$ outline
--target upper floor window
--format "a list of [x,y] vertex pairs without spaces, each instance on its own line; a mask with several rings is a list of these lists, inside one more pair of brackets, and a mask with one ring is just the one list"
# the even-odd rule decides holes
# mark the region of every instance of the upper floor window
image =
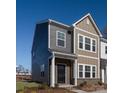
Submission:
[[107,46],[105,46],[105,54],[107,54]]
[[65,43],[66,41],[66,34],[63,32],[57,31],[57,46],[62,47],[66,47]]
[[85,50],[90,50],[91,42],[90,38],[85,37]]
[[94,52],[96,51],[96,40],[92,38],[85,36],[79,34],[78,37],[78,42],[79,40],[78,44],[78,48],[82,50],[86,50]]
[[96,49],[96,41],[94,40],[92,40],[92,51],[94,51],[95,53]]
[[82,49],[83,49],[83,36],[79,36],[79,48]]

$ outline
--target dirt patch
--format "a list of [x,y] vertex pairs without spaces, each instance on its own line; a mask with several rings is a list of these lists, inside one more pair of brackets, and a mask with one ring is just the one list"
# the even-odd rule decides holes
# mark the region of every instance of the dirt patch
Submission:
[[76,93],[63,88],[50,88],[48,89],[26,89],[23,91],[18,91],[15,93]]

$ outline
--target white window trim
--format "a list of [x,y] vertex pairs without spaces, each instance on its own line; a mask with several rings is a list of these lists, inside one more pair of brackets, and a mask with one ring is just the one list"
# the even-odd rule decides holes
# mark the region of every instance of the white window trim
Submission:
[[[97,74],[96,76],[97,70],[96,65],[85,64],[79,63],[78,64],[78,78],[81,79],[93,79],[97,78]],[[90,66],[91,70],[90,71],[90,77],[85,77],[85,66]],[[79,77],[79,65],[82,65],[83,67],[83,77]],[[95,67],[95,77],[92,77],[92,67]]]
[[[57,47],[66,48],[66,33],[61,31],[56,31],[56,45]],[[58,32],[63,33],[65,37],[65,39],[60,39],[59,37],[59,40],[64,40],[64,46],[59,46],[58,43]]]
[[[83,35],[78,33],[78,45],[77,43],[78,47],[78,50],[81,50],[89,52],[96,53],[97,51],[97,40],[93,38],[86,36]],[[90,50],[85,50],[85,38],[89,38],[91,42],[90,43]],[[83,48],[80,48],[79,45],[79,36],[82,36],[83,38]],[[95,46],[96,50],[95,48],[95,51],[92,51],[92,40],[95,40],[96,45]]]

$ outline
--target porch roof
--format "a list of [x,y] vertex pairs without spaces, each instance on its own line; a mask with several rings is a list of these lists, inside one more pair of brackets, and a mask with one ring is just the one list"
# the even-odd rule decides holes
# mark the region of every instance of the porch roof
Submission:
[[73,60],[77,59],[77,56],[74,54],[67,53],[59,52],[54,52],[55,57],[60,58]]

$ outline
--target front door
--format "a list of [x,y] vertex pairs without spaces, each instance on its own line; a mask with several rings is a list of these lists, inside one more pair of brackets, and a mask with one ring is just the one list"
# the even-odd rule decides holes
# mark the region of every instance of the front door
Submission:
[[63,64],[57,64],[57,79],[58,83],[65,83],[65,65]]

